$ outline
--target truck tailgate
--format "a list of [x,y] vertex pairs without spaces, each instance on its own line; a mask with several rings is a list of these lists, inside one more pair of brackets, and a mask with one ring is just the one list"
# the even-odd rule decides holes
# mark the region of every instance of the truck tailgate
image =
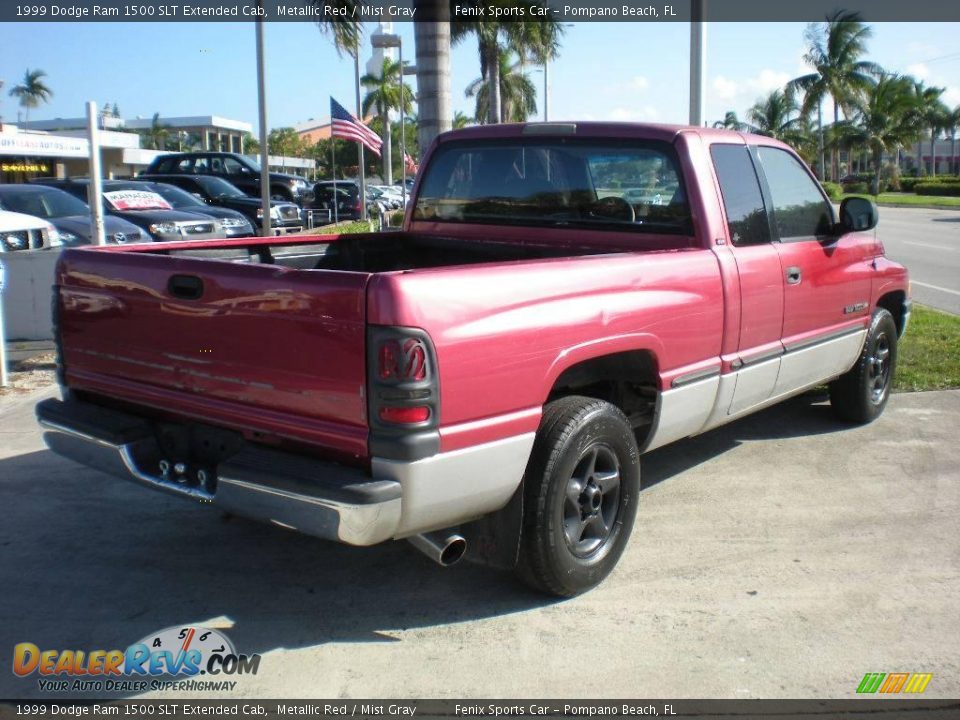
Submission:
[[237,263],[132,252],[64,251],[58,270],[61,353],[67,385],[213,424],[306,441],[356,456],[366,456],[367,436],[365,385],[365,296],[368,273],[291,269],[276,265]]

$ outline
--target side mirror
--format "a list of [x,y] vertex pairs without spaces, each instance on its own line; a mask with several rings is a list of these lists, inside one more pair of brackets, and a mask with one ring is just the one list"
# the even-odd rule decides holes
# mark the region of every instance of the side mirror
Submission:
[[858,231],[869,231],[877,226],[879,218],[876,204],[870,199],[863,197],[848,197],[841,202],[840,209],[840,226],[843,233]]

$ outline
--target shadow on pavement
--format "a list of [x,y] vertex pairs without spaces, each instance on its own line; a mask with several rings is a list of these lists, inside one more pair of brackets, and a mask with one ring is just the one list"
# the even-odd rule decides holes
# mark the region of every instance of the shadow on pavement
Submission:
[[948,218],[933,218],[933,222],[948,223],[956,223],[960,222],[960,217],[950,217]]
[[679,473],[694,467],[736,447],[744,441],[774,439],[825,434],[850,429],[850,425],[836,419],[829,405],[827,391],[814,390],[693,438],[679,441],[643,456],[641,463],[643,489],[647,489]]
[[[511,576],[464,563],[441,570],[403,541],[366,549],[341,546],[242,519],[226,519],[215,510],[144,489],[80,467],[46,450],[0,460],[0,499],[5,517],[0,532],[0,651],[10,653],[14,643],[28,641],[46,648],[123,648],[163,628],[227,619],[226,631],[240,653],[262,653],[281,648],[302,648],[332,642],[396,642],[390,631],[448,624],[530,610],[554,602],[519,585]],[[741,441],[842,431],[844,426],[832,419],[828,406],[812,404],[821,399],[807,395],[695,439],[680,442],[644,457],[644,486],[655,484],[737,446]],[[11,698],[37,693],[36,678],[21,681],[13,675],[0,669],[0,694]]]

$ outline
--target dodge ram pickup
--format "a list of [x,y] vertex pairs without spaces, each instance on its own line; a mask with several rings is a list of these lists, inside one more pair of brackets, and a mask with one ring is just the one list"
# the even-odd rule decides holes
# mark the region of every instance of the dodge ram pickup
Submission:
[[826,382],[839,420],[865,424],[883,412],[911,307],[907,270],[887,259],[876,235],[877,209],[868,199],[846,199],[837,212],[806,165],[788,146],[765,137],[695,127],[591,123],[535,123],[471,128],[441,135],[429,150],[400,232],[114,246],[64,251],[57,270],[54,301],[61,399],[45,400],[36,409],[48,445],[56,453],[153,488],[325,539],[362,546],[406,538],[442,565],[466,558],[515,571],[528,584],[551,595],[571,596],[593,587],[612,571],[627,544],[638,511],[641,453],[696,435]]

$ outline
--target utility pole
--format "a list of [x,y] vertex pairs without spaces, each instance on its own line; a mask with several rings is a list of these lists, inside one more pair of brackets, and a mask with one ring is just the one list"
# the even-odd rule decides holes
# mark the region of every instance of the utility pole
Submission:
[[690,91],[689,124],[695,126],[702,126],[704,113],[705,46],[706,28],[704,20],[706,0],[691,0],[690,47]]
[[[358,147],[359,169],[358,177],[359,183],[359,190],[361,202],[361,220],[368,220],[368,210],[366,198],[365,169],[365,162],[364,143],[357,143]],[[363,118],[361,100],[360,64],[359,57],[361,41],[358,36],[357,46],[354,53],[355,75],[356,117],[359,122],[363,124]],[[331,137],[331,143],[335,143],[335,139]],[[333,203],[336,208],[336,196]],[[333,176],[335,180],[335,172]]]
[[[263,30],[263,16],[259,14],[255,22],[259,117],[261,142],[260,157],[261,173],[260,173],[262,213],[261,222],[261,232],[263,236],[272,236],[271,215],[271,199],[269,173],[268,127],[267,122],[266,91],[264,41]],[[263,0],[257,0],[258,9],[262,11]]]
[[89,151],[89,167],[90,181],[88,187],[88,199],[91,212],[91,235],[96,245],[105,245],[106,241],[105,236],[103,214],[102,181],[97,104],[93,101],[88,101],[87,106],[88,137]]

